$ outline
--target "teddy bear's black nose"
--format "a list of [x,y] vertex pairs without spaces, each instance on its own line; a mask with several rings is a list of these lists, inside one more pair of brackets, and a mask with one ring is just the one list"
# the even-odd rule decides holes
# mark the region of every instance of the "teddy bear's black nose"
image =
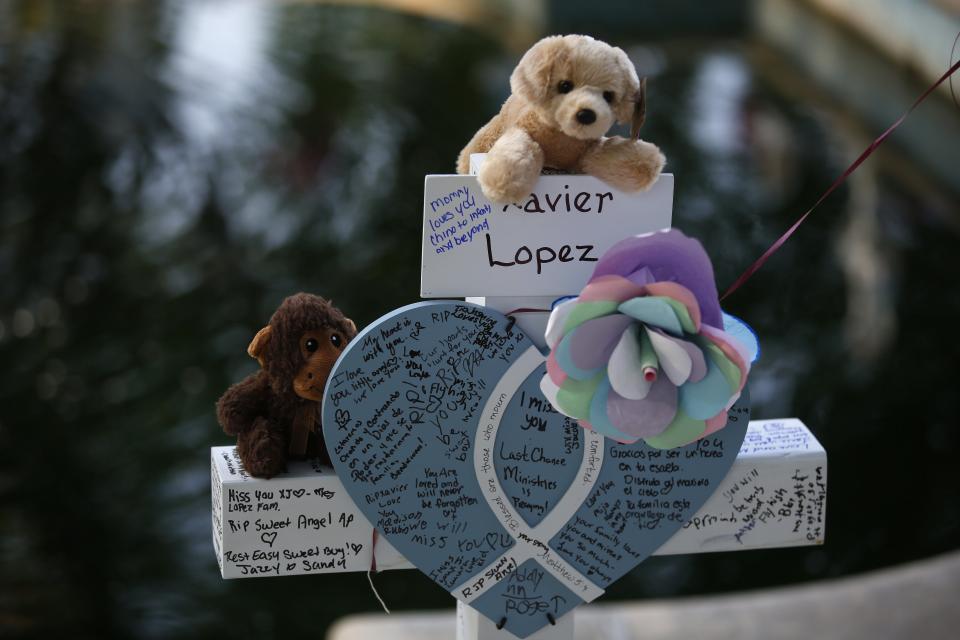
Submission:
[[575,117],[578,122],[585,125],[590,124],[596,121],[596,114],[593,110],[589,109],[582,109],[577,112]]

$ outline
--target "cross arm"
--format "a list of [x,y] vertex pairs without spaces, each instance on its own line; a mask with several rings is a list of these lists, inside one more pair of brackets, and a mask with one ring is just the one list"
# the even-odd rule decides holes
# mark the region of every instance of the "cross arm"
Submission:
[[[289,471],[268,481],[250,477],[243,469],[233,447],[211,448],[211,469],[213,544],[223,578],[238,578],[339,572],[414,568],[381,536],[374,537],[373,528],[350,498],[334,472],[309,461],[290,463]],[[655,555],[695,553],[823,544],[825,533],[826,483],[826,452],[802,421],[791,419],[751,421],[744,443],[730,472],[695,516],[657,551]]]

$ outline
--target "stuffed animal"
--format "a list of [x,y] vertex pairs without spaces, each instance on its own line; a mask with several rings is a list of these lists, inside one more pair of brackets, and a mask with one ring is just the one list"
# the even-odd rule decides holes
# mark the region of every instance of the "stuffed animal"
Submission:
[[253,476],[269,478],[285,470],[287,458],[319,457],[324,464],[331,464],[320,429],[321,403],[326,382],[333,365],[346,345],[357,334],[356,325],[329,302],[315,295],[299,293],[285,299],[265,327],[258,332],[248,347],[248,354],[258,360],[261,370],[229,388],[217,402],[218,420],[225,433],[237,436],[237,450],[245,470]]
[[[590,174],[625,192],[648,189],[658,177],[666,160],[656,146],[636,138],[645,113],[644,89],[630,60],[623,51],[587,35],[548,36],[535,44],[522,58],[510,78],[512,94],[495,117],[477,132],[460,154],[457,164],[458,173],[468,173],[471,153],[488,153],[477,177],[483,191],[490,200],[501,203],[518,201],[529,194],[544,167],[570,172]],[[632,122],[631,139],[604,136],[615,121],[619,123]]]

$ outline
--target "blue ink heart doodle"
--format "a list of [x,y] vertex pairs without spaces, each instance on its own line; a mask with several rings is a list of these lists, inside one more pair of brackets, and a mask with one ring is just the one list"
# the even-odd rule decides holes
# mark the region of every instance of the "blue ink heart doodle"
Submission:
[[323,430],[339,478],[364,515],[411,563],[460,600],[523,639],[582,603],[594,600],[610,585],[660,547],[690,519],[715,490],[736,458],[749,421],[749,394],[746,388],[729,413],[727,427],[701,440],[673,450],[654,449],[642,441],[622,445],[583,428],[553,408],[538,386],[545,372],[545,355],[501,313],[463,302],[425,302],[406,306],[382,317],[362,331],[346,349],[332,371],[323,402]]

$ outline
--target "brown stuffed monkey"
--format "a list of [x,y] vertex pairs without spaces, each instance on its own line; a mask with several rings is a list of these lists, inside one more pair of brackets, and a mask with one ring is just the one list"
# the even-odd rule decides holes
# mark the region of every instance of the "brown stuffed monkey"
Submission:
[[287,459],[318,456],[325,465],[330,463],[320,427],[320,410],[325,385],[331,369],[345,346],[357,333],[355,324],[324,298],[300,292],[285,299],[265,327],[258,332],[248,347],[248,354],[260,362],[261,370],[229,388],[217,402],[218,420],[225,433],[237,436],[237,450],[245,470],[253,476],[269,478],[285,470]]

